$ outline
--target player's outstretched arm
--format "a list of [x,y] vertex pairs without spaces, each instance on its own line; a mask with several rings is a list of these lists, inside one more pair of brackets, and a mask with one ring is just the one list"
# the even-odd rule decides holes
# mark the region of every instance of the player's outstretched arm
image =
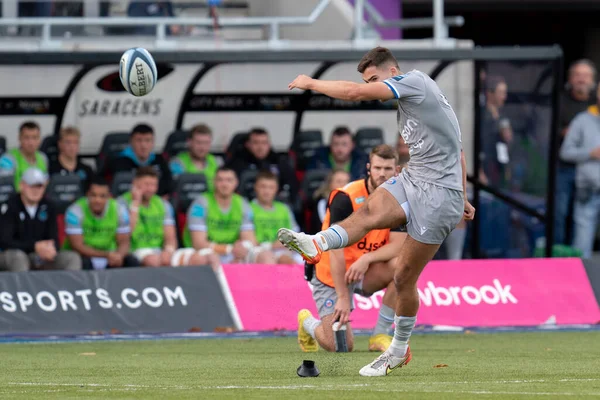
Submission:
[[391,99],[395,97],[390,88],[385,84],[381,82],[376,82],[367,84],[363,84],[347,81],[329,81],[314,79],[304,75],[300,75],[287,86],[290,90],[294,89],[311,90],[318,92],[333,98],[344,100],[356,101],[379,100],[383,101]]

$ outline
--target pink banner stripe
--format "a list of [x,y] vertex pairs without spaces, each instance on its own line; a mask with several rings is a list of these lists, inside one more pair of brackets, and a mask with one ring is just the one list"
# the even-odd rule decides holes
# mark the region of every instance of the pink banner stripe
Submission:
[[[421,303],[417,324],[490,327],[497,326],[528,326],[539,325],[551,319],[558,324],[596,323],[600,321],[600,311],[582,263],[580,259],[520,259],[516,260],[488,260],[434,261],[427,266],[418,284]],[[296,316],[299,309],[307,308],[316,314],[309,284],[303,280],[303,266],[263,265],[225,265],[224,270],[245,330],[297,329]],[[355,295],[355,309],[351,316],[353,327],[365,329],[372,328],[376,322],[383,292],[379,292],[368,298]]]

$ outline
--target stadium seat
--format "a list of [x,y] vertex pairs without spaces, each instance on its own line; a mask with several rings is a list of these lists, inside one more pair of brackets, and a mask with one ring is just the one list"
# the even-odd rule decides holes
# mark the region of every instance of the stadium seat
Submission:
[[122,171],[116,173],[113,179],[111,187],[111,192],[114,197],[118,197],[131,189],[132,183],[134,176],[134,172],[128,171]]
[[16,191],[14,185],[14,178],[11,174],[10,176],[4,176],[0,177],[0,203],[6,202],[12,194]]
[[2,136],[0,136],[0,155],[2,155],[6,150],[6,138]]
[[48,158],[49,161],[55,161],[58,157],[57,137],[54,135],[49,135],[44,138],[42,142],[40,147],[40,151],[44,153]]
[[126,148],[129,144],[130,135],[129,132],[110,132],[105,135],[102,143],[99,155],[97,161],[97,170],[102,171],[106,161],[117,156],[120,152]]
[[296,132],[290,149],[290,155],[294,158],[296,171],[305,171],[308,160],[315,155],[316,150],[323,146],[323,136],[321,130],[308,130]]
[[208,187],[207,181],[204,174],[196,174],[184,173],[178,178],[176,189],[172,196],[173,206],[176,216],[176,222],[180,243],[181,243],[183,233],[183,229],[186,223],[187,211],[193,201],[203,193],[207,191]]
[[63,214],[66,210],[68,206],[78,199],[83,196],[83,188],[81,180],[79,176],[74,174],[65,175],[55,174],[50,177],[50,181],[46,191],[46,197],[53,202],[56,207],[58,214]]
[[163,157],[167,160],[181,152],[187,150],[187,142],[188,132],[181,130],[177,130],[170,133],[167,138],[163,151]]
[[255,199],[255,193],[254,186],[258,172],[257,170],[245,170],[239,178],[239,184],[237,190],[239,194],[249,200]]
[[177,210],[183,210],[187,211],[190,205],[198,196],[207,191],[208,187],[207,179],[204,174],[185,173],[180,175],[179,179],[178,179],[175,193],[173,193],[173,197],[175,204]]
[[243,149],[245,144],[248,137],[248,132],[238,132],[233,135],[226,149],[225,154],[225,161],[228,161],[232,159],[232,157]]
[[381,144],[385,144],[384,138],[384,134],[382,129],[377,127],[364,127],[359,129],[358,129],[354,137],[355,141],[356,147],[363,150],[366,154],[370,153],[371,149]]
[[57,226],[58,234],[59,246],[63,247],[62,246],[66,237],[65,226],[65,215],[63,214],[58,214],[57,217]]
[[321,169],[319,170],[311,170],[307,171],[302,182],[302,193],[305,201],[306,201],[312,198],[315,191],[320,187],[323,182],[325,182],[330,172],[329,170],[325,169]]

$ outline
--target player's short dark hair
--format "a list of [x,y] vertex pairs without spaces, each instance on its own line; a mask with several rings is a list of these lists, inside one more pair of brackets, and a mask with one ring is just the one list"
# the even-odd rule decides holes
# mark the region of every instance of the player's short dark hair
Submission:
[[267,130],[261,127],[253,127],[248,133],[248,138],[249,138],[253,135],[268,135],[268,134]]
[[335,127],[331,134],[332,138],[335,137],[339,137],[348,135],[352,136],[352,134],[350,130],[347,126],[338,126],[336,127]]
[[391,64],[399,69],[399,66],[397,61],[390,50],[384,47],[376,47],[365,54],[360,61],[357,68],[358,72],[362,74],[368,67],[372,66],[379,67],[386,64]]
[[149,166],[144,166],[137,168],[134,179],[139,179],[144,177],[148,177],[159,178],[158,173],[153,167]]
[[386,144],[382,144],[374,147],[371,151],[369,155],[369,161],[371,161],[373,156],[377,156],[385,160],[394,159],[396,165],[400,164],[399,163],[399,159],[398,154],[394,148]]
[[257,183],[261,180],[272,180],[278,183],[278,176],[272,172],[268,170],[261,170],[257,175],[255,179],[255,183]]
[[94,175],[89,179],[89,183],[88,190],[90,189],[92,185],[104,187],[109,187],[109,185],[107,181],[103,176],[99,175]]
[[152,127],[150,125],[146,124],[137,124],[133,129],[131,133],[131,137],[135,136],[137,134],[141,134],[143,135],[150,134],[154,135],[154,131]]
[[197,125],[193,126],[188,135],[188,138],[191,139],[196,135],[208,135],[212,137],[212,131],[210,127],[208,125],[204,124],[199,124]]
[[21,135],[23,131],[23,130],[27,129],[28,130],[40,130],[40,128],[39,124],[34,121],[26,121],[22,123],[19,128],[19,135]]
[[233,172],[236,176],[237,178],[237,174],[234,169],[230,167],[227,165],[222,165],[224,166],[220,166],[216,171],[215,175],[216,175],[222,172]]

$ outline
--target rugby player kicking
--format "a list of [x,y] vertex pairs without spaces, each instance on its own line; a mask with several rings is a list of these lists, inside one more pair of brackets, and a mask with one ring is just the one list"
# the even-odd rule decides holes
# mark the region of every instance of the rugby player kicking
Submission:
[[[312,90],[341,100],[382,100],[397,99],[399,132],[409,147],[410,161],[398,176],[390,179],[376,189],[359,209],[346,219],[313,236],[284,229],[279,229],[278,238],[286,247],[299,253],[308,263],[317,264],[325,251],[344,248],[357,242],[371,230],[393,228],[405,224],[408,235],[403,244],[398,246],[394,277],[397,294],[394,322],[395,330],[392,342],[388,349],[370,364],[362,368],[359,373],[364,376],[385,376],[395,369],[406,365],[412,358],[408,342],[415,324],[419,303],[417,281],[426,264],[431,260],[444,240],[463,218],[468,221],[474,219],[475,209],[468,201],[466,191],[466,163],[462,149],[460,127],[455,113],[437,84],[425,73],[415,70],[402,74],[397,61],[388,49],[378,47],[368,52],[357,67],[367,85],[344,81],[320,81],[301,74],[289,85],[289,89]],[[339,315],[341,324],[348,323],[346,314]]]
[[[298,314],[298,343],[304,352],[317,351],[319,346],[327,351],[336,351],[336,347],[332,325],[337,319],[346,320],[354,307],[353,300],[354,293],[368,297],[381,290],[387,288],[382,300],[376,325],[369,340],[369,350],[383,352],[390,346],[392,339],[390,332],[395,315],[396,291],[394,281],[394,259],[397,255],[397,250],[406,238],[406,234],[400,229],[376,229],[370,231],[356,243],[343,249],[336,249],[323,254],[319,262],[315,265],[316,273],[312,280],[312,295],[316,305],[320,319],[314,318],[309,310],[303,309]],[[368,174],[366,178],[353,181],[341,188],[334,190],[329,196],[327,209],[322,228],[326,229],[331,225],[346,219],[355,211],[364,205],[367,198],[380,185],[399,173],[398,155],[394,148],[385,144],[374,147],[369,155],[369,161],[366,166]],[[351,327],[347,323],[346,336],[347,351],[353,351],[353,335]]]

